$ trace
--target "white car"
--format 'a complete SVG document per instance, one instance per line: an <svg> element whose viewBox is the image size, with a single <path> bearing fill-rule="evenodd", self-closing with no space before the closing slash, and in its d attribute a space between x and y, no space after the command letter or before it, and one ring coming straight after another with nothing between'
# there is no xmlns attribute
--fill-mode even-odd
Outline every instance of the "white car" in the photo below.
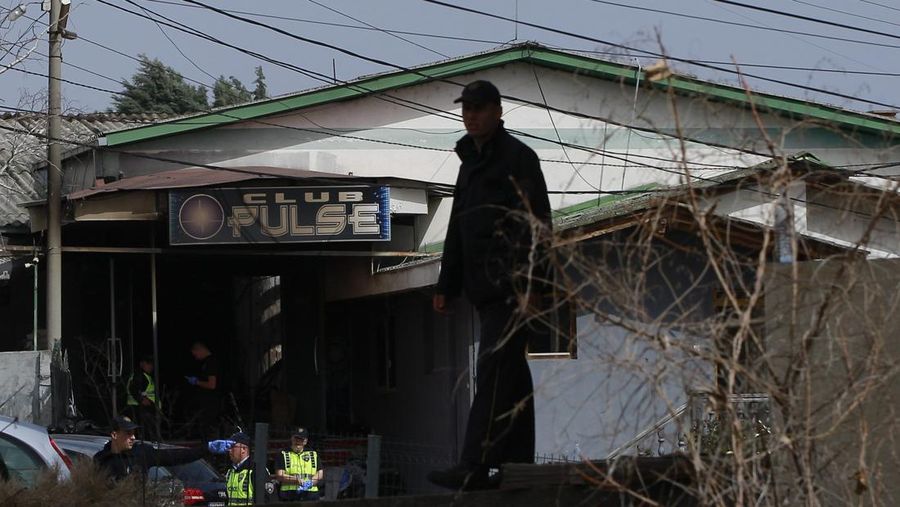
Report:
<svg viewBox="0 0 900 507"><path fill-rule="evenodd" d="M67 480L70 476L72 462L66 454L50 437L45 427L28 423L20 422L16 419L5 416L0 416L0 480L16 479L27 486L32 486L38 474L46 470L55 469L60 480Z"/></svg>

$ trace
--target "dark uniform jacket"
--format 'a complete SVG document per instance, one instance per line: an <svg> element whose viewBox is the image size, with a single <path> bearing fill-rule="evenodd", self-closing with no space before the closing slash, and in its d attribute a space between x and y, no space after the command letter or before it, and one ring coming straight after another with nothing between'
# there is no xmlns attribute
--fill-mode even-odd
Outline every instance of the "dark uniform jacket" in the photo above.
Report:
<svg viewBox="0 0 900 507"><path fill-rule="evenodd" d="M454 200L444 248L437 292L451 298L464 291L470 301L476 306L507 299L531 281L533 291L542 293L550 272L546 246L552 228L550 207L546 186L537 155L534 151L508 133L501 123L495 135L478 151L473 139L467 135L457 141L456 152L462 161L454 192ZM541 232L542 237L533 237L532 230Z"/></svg>
<svg viewBox="0 0 900 507"><path fill-rule="evenodd" d="M93 461L114 480L120 480L135 472L146 475L148 469L154 466L165 466L189 463L209 455L207 449L157 449L148 444L136 443L130 451L115 454L111 450L111 444L109 441L105 447L94 456Z"/></svg>

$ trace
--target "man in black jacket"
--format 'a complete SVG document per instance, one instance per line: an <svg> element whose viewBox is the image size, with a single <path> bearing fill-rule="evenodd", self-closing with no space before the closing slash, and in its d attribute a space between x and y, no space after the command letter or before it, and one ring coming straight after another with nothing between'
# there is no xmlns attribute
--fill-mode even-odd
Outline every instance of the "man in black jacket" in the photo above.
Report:
<svg viewBox="0 0 900 507"><path fill-rule="evenodd" d="M464 88L461 96L463 120L468 134L457 142L456 151L462 161L454 192L454 199L443 253L441 271L433 301L435 311L447 314L449 302L463 292L477 309L481 323L480 350L477 366L476 394L470 410L460 464L454 468L429 474L432 482L445 487L474 489L491 486L490 470L508 462L534 462L534 420L533 385L525 351L531 334L537 332L529 313L538 305L547 285L550 271L546 247L552 231L551 212L545 183L536 153L507 132L503 126L499 90L488 81L475 81Z"/></svg>
<svg viewBox="0 0 900 507"><path fill-rule="evenodd" d="M165 466L189 463L207 456L211 453L224 454L234 443L228 440L211 441L207 444L207 448L189 449L159 449L144 443L136 443L135 432L140 427L129 418L124 416L118 416L112 420L111 439L93 458L98 467L109 475L111 479L117 481L123 479L133 473L139 473L144 478L149 468L156 466Z"/></svg>

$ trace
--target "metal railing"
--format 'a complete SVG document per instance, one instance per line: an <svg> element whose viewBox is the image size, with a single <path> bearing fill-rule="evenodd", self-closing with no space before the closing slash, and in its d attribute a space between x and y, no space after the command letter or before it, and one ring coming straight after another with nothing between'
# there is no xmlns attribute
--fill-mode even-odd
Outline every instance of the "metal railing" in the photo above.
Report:
<svg viewBox="0 0 900 507"><path fill-rule="evenodd" d="M734 425L722 423L725 409L717 398L706 393L690 393L688 401L647 427L632 438L608 454L606 459L611 460L626 454L632 454L638 456L664 456L686 451L689 439L693 441L701 454L706 453L722 452L726 434ZM729 394L726 401L744 432L744 440L758 440L771 433L771 409L769 396L764 393Z"/></svg>

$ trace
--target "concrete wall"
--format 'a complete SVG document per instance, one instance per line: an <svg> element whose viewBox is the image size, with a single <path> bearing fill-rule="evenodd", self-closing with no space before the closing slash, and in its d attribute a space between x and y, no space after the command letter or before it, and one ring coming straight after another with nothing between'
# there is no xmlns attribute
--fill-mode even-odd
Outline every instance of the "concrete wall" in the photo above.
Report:
<svg viewBox="0 0 900 507"><path fill-rule="evenodd" d="M774 438L781 442L793 441L791 447L811 450L815 479L823 505L896 505L900 498L900 485L895 479L900 460L900 446L896 438L900 429L896 408L900 402L900 340L900 298L896 289L900 283L900 260L884 260L848 262L837 260L799 263L795 285L791 265L770 265L765 298L768 363L775 379L789 379L787 372L797 372L793 380L778 384L780 396L775 412ZM786 449L773 454L777 479L787 502L800 488L790 481L799 478L793 461ZM788 423L795 429L785 434ZM804 439L808 435L809 447Z"/></svg>
<svg viewBox="0 0 900 507"><path fill-rule="evenodd" d="M24 351L22 352L0 352L0 410L0 414L12 417L17 417L22 421L45 425L49 424L52 416L50 402L50 351Z"/></svg>

